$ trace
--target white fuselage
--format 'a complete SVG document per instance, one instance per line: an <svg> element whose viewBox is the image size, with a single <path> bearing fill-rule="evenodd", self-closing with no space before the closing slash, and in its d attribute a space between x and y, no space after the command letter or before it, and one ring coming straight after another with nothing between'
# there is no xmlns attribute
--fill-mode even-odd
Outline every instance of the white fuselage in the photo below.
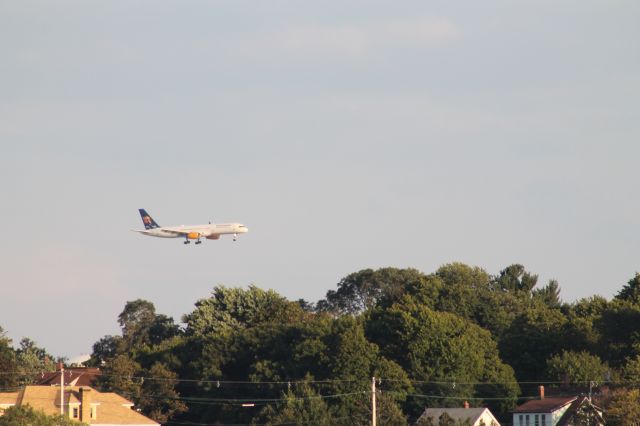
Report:
<svg viewBox="0 0 640 426"><path fill-rule="evenodd" d="M225 234L231 234L235 235L248 232L248 228L240 223L228 223L224 224L217 224L195 225L185 226L185 225L170 227L161 227L145 230L137 230L135 231L145 235L164 238L178 238L197 239L201 238L216 239Z"/></svg>

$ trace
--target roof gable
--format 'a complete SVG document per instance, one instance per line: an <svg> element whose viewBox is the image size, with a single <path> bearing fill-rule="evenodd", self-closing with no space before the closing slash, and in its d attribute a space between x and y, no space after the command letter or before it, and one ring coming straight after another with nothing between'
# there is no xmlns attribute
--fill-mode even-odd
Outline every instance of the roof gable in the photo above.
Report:
<svg viewBox="0 0 640 426"><path fill-rule="evenodd" d="M97 419L91 419L90 424L131 425L158 425L160 424L132 409L133 403L114 393L107 392L103 393L95 390L91 390L91 405L97 408ZM29 405L37 410L41 410L50 415L60 414L60 387L52 386L40 386L34 385L24 387L20 392L8 393L0 393L0 404ZM73 406L81 404L80 387L70 386L64 388L64 404Z"/></svg>
<svg viewBox="0 0 640 426"><path fill-rule="evenodd" d="M594 424L604 425L604 420L602 416L602 409L592 404L590 400L585 396L581 396L574 401L558 422L556 426L568 426L574 424L574 421L578 415L579 411L587 412L589 415L595 422Z"/></svg>
<svg viewBox="0 0 640 426"><path fill-rule="evenodd" d="M551 413L560 409L571 403L577 399L576 395L571 397L558 397L530 400L519 406L512 412L516 413Z"/></svg>
<svg viewBox="0 0 640 426"><path fill-rule="evenodd" d="M100 369L95 367L77 367L73 368L64 369L64 386L89 386L93 385L98 375L101 375ZM36 383L38 385L51 385L58 386L60 383L60 371L55 371L53 372L45 372L41 374Z"/></svg>
<svg viewBox="0 0 640 426"><path fill-rule="evenodd" d="M430 417L437 421L443 413L447 413L454 421L462 421L469 420L474 425L483 415L487 411L492 418L494 418L488 409L483 407L476 408L427 408L419 418L428 418Z"/></svg>

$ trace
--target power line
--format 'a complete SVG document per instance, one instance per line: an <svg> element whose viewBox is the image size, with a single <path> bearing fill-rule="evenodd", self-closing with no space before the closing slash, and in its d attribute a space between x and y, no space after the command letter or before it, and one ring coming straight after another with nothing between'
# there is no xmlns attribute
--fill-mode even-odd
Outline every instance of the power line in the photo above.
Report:
<svg viewBox="0 0 640 426"><path fill-rule="evenodd" d="M224 423L205 423L185 421L174 421L170 420L164 424L169 425L174 425L197 426L268 426L278 426L301 425L313 424L317 423L317 420L302 421L298 420L294 422L276 423L231 423L232 424ZM348 420L356 418L356 417L362 419L361 416L346 416L342 417L332 417L331 420L335 422L336 421Z"/></svg>
<svg viewBox="0 0 640 426"><path fill-rule="evenodd" d="M142 392L137 395L127 392L117 392L117 393L129 397L135 397L148 398L162 400L173 400L183 402L189 404L212 405L240 405L250 403L257 405L266 405L293 400L300 401L334 399L357 395L361 395L368 394L368 391L362 391L324 395L318 395L302 397L298 396L293 396L277 398L211 398L172 396L154 394ZM30 397L31 399L42 400L48 400L51 398L39 397ZM17 392L23 388L11 388L10 392ZM3 392L9 389L2 389Z"/></svg>
<svg viewBox="0 0 640 426"><path fill-rule="evenodd" d="M126 375L107 374L100 372L95 376L135 380L144 380L186 383L225 385L285 385L308 384L364 383L370 380L340 379L311 380L299 379L264 381L238 380L171 378L134 375L130 376ZM454 379L444 380L415 380L391 379L381 378L380 381L386 382L420 384L449 385L472 385L476 386L481 385L550 385L567 384L565 381L544 380L534 381L511 381L493 382L489 381L485 382L458 381ZM31 371L12 371L0 372L0 375L31 375L36 376L45 373L59 373L59 371L50 371L35 370ZM640 384L638 381L605 381L604 383L615 385L636 384ZM588 380L573 381L568 384L574 385L583 384L588 384L593 381L600 382L600 377ZM68 370L70 378L72 375L69 369Z"/></svg>
<svg viewBox="0 0 640 426"><path fill-rule="evenodd" d="M302 383L313 384L353 383L360 382L360 380L348 379L307 380L303 379L297 379L273 381L228 380L220 379L189 379L161 377L143 376L127 376L111 374L107 374L100 372L96 374L85 374L94 376L128 379L150 380L191 383L208 384L228 384L253 385L257 384L272 385L290 385ZM32 371L16 371L0 372L0 375L32 375L34 376L46 373L59 373L59 371L49 371L36 370ZM70 370L67 370L70 378L73 375ZM76 375L80 376L81 374Z"/></svg>

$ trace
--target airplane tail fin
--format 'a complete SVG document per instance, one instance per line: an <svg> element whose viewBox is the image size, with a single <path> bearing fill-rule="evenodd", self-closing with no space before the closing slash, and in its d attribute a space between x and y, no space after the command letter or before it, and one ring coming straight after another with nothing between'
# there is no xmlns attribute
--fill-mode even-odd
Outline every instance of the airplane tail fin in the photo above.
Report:
<svg viewBox="0 0 640 426"><path fill-rule="evenodd" d="M139 212L141 216L145 229L149 230L150 229L158 228L159 226L153 219L146 211L145 209L139 209Z"/></svg>

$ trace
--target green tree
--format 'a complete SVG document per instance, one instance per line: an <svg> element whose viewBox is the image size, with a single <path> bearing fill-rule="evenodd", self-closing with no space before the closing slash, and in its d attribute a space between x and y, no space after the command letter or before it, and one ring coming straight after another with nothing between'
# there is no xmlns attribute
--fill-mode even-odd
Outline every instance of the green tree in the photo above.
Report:
<svg viewBox="0 0 640 426"><path fill-rule="evenodd" d="M503 270L494 278L493 282L497 289L517 293L523 293L527 294L530 293L537 283L538 276L530 273L526 271L523 265L517 264L513 264Z"/></svg>
<svg viewBox="0 0 640 426"><path fill-rule="evenodd" d="M439 292L435 308L437 310L454 313L466 319L474 320L481 303L481 296L491 290L491 278L487 272L478 267L473 267L460 263L453 263L442 266L435 272L434 276L440 279L442 284L439 288Z"/></svg>
<svg viewBox="0 0 640 426"><path fill-rule="evenodd" d="M165 341L181 335L182 332L179 326L174 322L173 318L162 314L157 314L149 330L148 338L150 343L153 345L157 345Z"/></svg>
<svg viewBox="0 0 640 426"><path fill-rule="evenodd" d="M160 423L165 423L176 415L186 411L187 407L183 402L179 400L179 393L175 390L177 375L168 369L164 364L156 363L145 374L148 378L143 381L141 388L140 396L138 399L138 407L148 416Z"/></svg>
<svg viewBox="0 0 640 426"><path fill-rule="evenodd" d="M459 397L473 395L477 392L479 397L489 391L493 392L492 397L502 398L503 403L514 404L519 389L514 382L513 370L499 359L496 343L492 339L489 332L453 314L435 311L419 304L409 298L405 298L403 302L385 310L373 311L366 325L367 336L382 349L382 354L387 358L397 362L404 370L412 373L412 379L426 382L417 390L424 395L433 395L435 399L422 402L442 404L442 396L452 396ZM492 387L481 387L463 383L500 383ZM409 408L410 414L416 416L422 407L413 406Z"/></svg>
<svg viewBox="0 0 640 426"><path fill-rule="evenodd" d="M627 358L626 361L621 370L621 377L624 381L633 386L640 386L640 354L632 358Z"/></svg>
<svg viewBox="0 0 640 426"><path fill-rule="evenodd" d="M562 333L566 319L559 309L552 309L540 304L535 304L528 309L520 313L505 332L499 343L500 353L503 360L513 367L519 380L529 381L545 379L546 367L546 359L550 356L557 354L563 349L564 342Z"/></svg>
<svg viewBox="0 0 640 426"><path fill-rule="evenodd" d="M615 367L619 367L624 363L626 358L632 358L640 354L640 304L635 304L627 300L614 299L602 313L599 319L594 324L600 336L599 345L599 354L611 365Z"/></svg>
<svg viewBox="0 0 640 426"><path fill-rule="evenodd" d="M265 291L251 285L247 290L239 288L230 288L223 286L216 286L213 291L212 297L196 301L196 309L191 313L183 317L183 322L187 323L186 333L192 336L204 336L214 334L230 334L239 329L248 327L262 323L275 322L288 322L300 319L305 313L298 303L289 301L272 290Z"/></svg>
<svg viewBox="0 0 640 426"><path fill-rule="evenodd" d="M122 329L122 336L115 336L107 335L94 344L92 354L88 364L94 366L100 366L118 355L125 355L136 359L141 356L146 356L163 348L152 349L153 346L166 346L165 342L181 337L183 333L179 326L175 324L172 318L161 314L156 314L154 305L150 302L138 298L138 300L126 302L125 307L118 317L118 321Z"/></svg>
<svg viewBox="0 0 640 426"><path fill-rule="evenodd" d="M539 301L547 306L551 308L558 308L561 306L560 293L560 288L558 282L555 280L550 280L547 286L537 289L533 289L532 294L533 298Z"/></svg>
<svg viewBox="0 0 640 426"><path fill-rule="evenodd" d="M601 335L597 325L608 305L608 301L602 297L598 296L581 299L571 304L566 304L562 306L562 311L567 320L563 327L562 334L568 350L576 351L586 351L601 355L606 354L606 350L602 352L601 341Z"/></svg>
<svg viewBox="0 0 640 426"><path fill-rule="evenodd" d="M387 393L381 393L376 396L377 414L377 424L381 426L400 426L408 424L406 416L403 412L395 398Z"/></svg>
<svg viewBox="0 0 640 426"><path fill-rule="evenodd" d="M19 385L33 384L36 373L47 371L55 371L55 366L53 361L54 357L47 353L45 349L38 347L34 341L28 338L23 338L20 342L20 347L17 349L16 354L17 367L20 372Z"/></svg>
<svg viewBox="0 0 640 426"><path fill-rule="evenodd" d="M606 419L609 426L640 426L640 389L621 389L616 391L606 411Z"/></svg>
<svg viewBox="0 0 640 426"><path fill-rule="evenodd" d="M99 377L99 383L104 390L114 392L136 403L138 402L140 396L142 383L141 366L126 355L117 355L106 364L102 369L102 373Z"/></svg>
<svg viewBox="0 0 640 426"><path fill-rule="evenodd" d="M329 377L339 381L329 389L336 394L348 394L336 401L333 409L335 417L339 419L348 419L335 422L340 425L366 425L371 419L371 407L368 401L370 397L366 392L370 387L370 379L376 365L378 354L378 347L366 340L361 319L348 316L342 316L333 321L331 331L325 338L326 345L328 350L326 368L329 373Z"/></svg>
<svg viewBox="0 0 640 426"><path fill-rule="evenodd" d="M630 302L634 304L640 304L640 273L636 273L634 278L630 279L627 284L623 287L615 297L615 299Z"/></svg>
<svg viewBox="0 0 640 426"><path fill-rule="evenodd" d="M8 389L16 386L19 380L18 365L15 352L12 346L12 342L10 338L6 337L6 333L0 326L0 372L5 373L0 375L0 389Z"/></svg>
<svg viewBox="0 0 640 426"><path fill-rule="evenodd" d="M366 269L350 274L338 283L338 289L328 291L325 298L317 303L317 310L344 314L359 314L381 302L389 305L401 297L409 285L415 286L426 278L424 274L414 269L383 268L378 270Z"/></svg>
<svg viewBox="0 0 640 426"><path fill-rule="evenodd" d="M152 302L140 299L126 302L125 307L118 317L118 321L122 329L123 338L127 339L136 340L136 337L144 342L145 339L148 335L148 331L155 319L155 308Z"/></svg>
<svg viewBox="0 0 640 426"><path fill-rule="evenodd" d="M237 389L227 386L212 385L210 380L279 381L304 377L307 373L327 376L324 368L327 349L324 337L332 325L329 315L319 315L303 310L297 302L291 302L272 291L264 291L252 286L247 289L220 287L215 288L212 297L198 302L194 311L185 317L187 327L183 353L192 355L181 360L186 376L202 378L208 382L185 391L182 395L215 398L238 398ZM210 407L196 405L190 407L189 418L201 422L246 423L251 420L250 410L235 410L231 407ZM277 386L248 386L239 397L246 398L278 398L281 388Z"/></svg>
<svg viewBox="0 0 640 426"><path fill-rule="evenodd" d="M57 415L50 416L45 414L43 411L35 409L27 405L28 406L14 406L9 408L4 411L4 415L0 415L0 426L78 426L89 425L68 418L63 416Z"/></svg>
<svg viewBox="0 0 640 426"><path fill-rule="evenodd" d="M600 358L585 351L580 352L562 351L562 354L557 354L547 360L547 376L550 380L557 381L568 381L568 383L585 385L588 386L591 381L598 383L602 383L609 369L607 365L600 360Z"/></svg>
<svg viewBox="0 0 640 426"><path fill-rule="evenodd" d="M114 336L108 335L103 337L97 342L93 344L93 349L89 363L89 365L98 366L102 365L112 358L120 354L126 354L126 344L121 336Z"/></svg>
<svg viewBox="0 0 640 426"><path fill-rule="evenodd" d="M307 383L303 382L294 385L293 387L282 394L282 401L275 405L267 405L259 414L252 424L269 425L296 424L305 424L323 426L332 426L336 424L332 417L329 407L318 393Z"/></svg>
<svg viewBox="0 0 640 426"><path fill-rule="evenodd" d="M632 358L640 354L640 274L636 273L635 277L630 280L620 291L603 312L596 324L601 336L601 355L616 367L621 366L627 358Z"/></svg>
<svg viewBox="0 0 640 426"><path fill-rule="evenodd" d="M492 277L482 268L470 266L462 263L452 263L441 266L435 273L425 276L420 280L409 281L405 287L405 294L409 295L417 302L438 311L449 312L471 321L483 328L489 330L495 338L499 339L513 321L531 302L524 292L508 291L496 284L497 279ZM522 278L518 275L514 279L527 281L531 280L530 274L526 275L524 270L520 274L530 278ZM502 281L507 280L508 274L503 271ZM380 307L389 307L386 303Z"/></svg>

